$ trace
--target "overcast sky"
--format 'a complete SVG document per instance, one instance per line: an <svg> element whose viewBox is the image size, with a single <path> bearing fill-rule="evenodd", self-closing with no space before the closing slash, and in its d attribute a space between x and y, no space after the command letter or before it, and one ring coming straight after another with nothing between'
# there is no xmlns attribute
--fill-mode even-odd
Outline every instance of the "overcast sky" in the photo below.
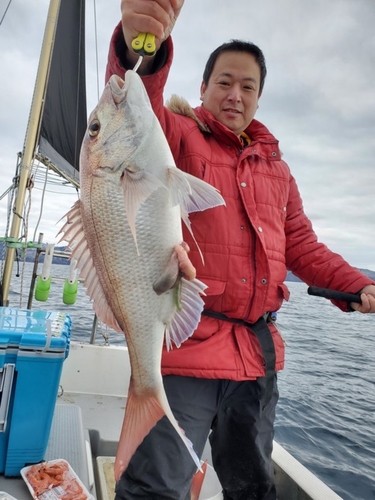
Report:
<svg viewBox="0 0 375 500"><path fill-rule="evenodd" d="M173 33L175 45L175 61L166 90L166 98L175 93L183 96L193 105L199 105L199 88L205 61L212 50L232 38L242 38L258 44L263 50L267 59L268 75L257 116L280 141L280 147L298 183L305 209L320 239L355 266L375 270L375 4L373 0L201 0L187 0ZM17 153L22 150L48 8L48 1L13 0L0 29L0 197L11 184L15 169ZM43 206L43 214L37 233L43 232L45 242L56 242L57 222L74 202L77 196L74 189L48 185ZM96 0L100 94L103 89L106 58L110 36L120 17L120 0ZM95 48L93 0L87 0L87 51L88 111L96 105L98 95ZM32 239L40 211L43 183L38 182L32 192L28 239ZM4 235L8 200L6 196L0 203L0 236ZM0 19L4 12L9 0L0 0Z"/></svg>

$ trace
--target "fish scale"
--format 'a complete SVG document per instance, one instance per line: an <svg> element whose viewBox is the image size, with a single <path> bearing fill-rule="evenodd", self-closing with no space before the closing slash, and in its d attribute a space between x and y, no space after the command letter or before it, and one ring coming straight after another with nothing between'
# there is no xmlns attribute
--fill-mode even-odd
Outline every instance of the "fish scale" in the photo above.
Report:
<svg viewBox="0 0 375 500"><path fill-rule="evenodd" d="M147 331L154 322L162 302L170 297L156 295L152 288L152 284L159 276L166 265L167 258L160 252L154 252L153 258L149 259L148 247L155 248L157 245L158 235L164 228L159 226L155 227L148 223L149 217L142 217L144 210L140 211L139 217L140 221L137 225L137 239L140 256L137 255L136 248L128 225L122 202L122 191L116 197L113 192L111 200L99 205L97 212L92 214L92 218L106 230L100 234L96 234L99 245L102 249L101 262L107 262L106 266L97 265L97 267L105 268L107 275L103 275L100 280L107 285L108 300L117 320L121 326L120 318L123 313L123 307L118 312L116 303L127 303L127 322L132 325L127 328L140 331L136 338L148 336ZM113 222L108 224L113 213L119 214L117 220L124 221L121 233L116 222L112 217ZM168 247L171 248L182 240L179 237ZM158 325L163 333L164 325ZM143 307L147 304L146 315ZM108 262L116 264L108 266ZM113 303L114 298L118 299Z"/></svg>
<svg viewBox="0 0 375 500"><path fill-rule="evenodd" d="M140 77L132 71L127 71L124 81L115 75L111 77L95 110L91 113L80 156L81 196L67 215L67 220L61 231L69 244L97 316L110 327L125 334L131 365L131 377L125 413L115 463L115 475L118 480L141 442L158 420L166 415L199 468L201 464L188 438L180 428L169 406L162 382L161 359L164 338L169 349L174 344L178 346L193 334L198 324L203 307L202 295L206 286L198 280L189 281L179 277L178 260L174 248L182 243L181 216L189 228L188 213L224 204L224 200L216 189L202 181L178 170L159 122L154 113ZM176 294L182 307L177 307Z"/></svg>

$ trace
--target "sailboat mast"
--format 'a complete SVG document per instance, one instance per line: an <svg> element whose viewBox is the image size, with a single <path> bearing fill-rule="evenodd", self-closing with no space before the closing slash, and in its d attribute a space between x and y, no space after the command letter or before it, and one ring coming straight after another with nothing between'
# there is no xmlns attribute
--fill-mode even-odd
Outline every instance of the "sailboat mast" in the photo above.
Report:
<svg viewBox="0 0 375 500"><path fill-rule="evenodd" d="M19 238L23 210L26 192L30 176L31 168L37 142L45 95L53 47L57 24L59 9L61 0L51 0L49 7L42 47L31 108L25 139L22 158L20 168L20 173L15 204L13 211L12 223L9 236L15 239ZM2 282L3 300L4 305L8 305L8 297L12 273L15 254L15 248L8 246L4 266Z"/></svg>

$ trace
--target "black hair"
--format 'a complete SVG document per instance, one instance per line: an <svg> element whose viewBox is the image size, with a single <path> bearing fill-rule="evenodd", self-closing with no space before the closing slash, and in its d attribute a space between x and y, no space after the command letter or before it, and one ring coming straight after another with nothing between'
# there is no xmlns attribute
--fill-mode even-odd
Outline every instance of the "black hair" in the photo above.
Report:
<svg viewBox="0 0 375 500"><path fill-rule="evenodd" d="M223 44L214 50L209 57L206 64L203 75L203 82L207 86L217 59L220 54L226 52L244 52L253 55L256 61L259 66L261 75L260 82L259 95L262 92L267 72L265 58L261 49L256 45L251 42L247 42L242 40L233 39L228 42Z"/></svg>

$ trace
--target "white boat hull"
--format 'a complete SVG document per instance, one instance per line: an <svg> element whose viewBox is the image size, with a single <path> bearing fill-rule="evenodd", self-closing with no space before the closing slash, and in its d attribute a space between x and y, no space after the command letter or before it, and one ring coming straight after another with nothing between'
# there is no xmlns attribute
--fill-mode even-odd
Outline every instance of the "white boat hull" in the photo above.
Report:
<svg viewBox="0 0 375 500"><path fill-rule="evenodd" d="M119 346L101 346L76 343L72 343L69 356L65 362L61 382L63 392L62 401L74 403L81 407L83 416L84 427L99 432L100 437L95 445L97 449L94 458L101 455L103 450L110 451L104 455L111 455L110 450L115 454L117 439L120 431L130 375L130 369L127 348ZM275 441L274 443L273 459L275 467L275 474L279 500L343 500ZM210 460L209 446L207 445L202 458ZM210 481L216 484L217 478L213 470L210 473ZM100 485L97 492L99 500L108 500L100 495ZM204 499L219 500L220 495ZM106 487L102 486L102 491L106 491ZM212 487L207 489L212 492Z"/></svg>

